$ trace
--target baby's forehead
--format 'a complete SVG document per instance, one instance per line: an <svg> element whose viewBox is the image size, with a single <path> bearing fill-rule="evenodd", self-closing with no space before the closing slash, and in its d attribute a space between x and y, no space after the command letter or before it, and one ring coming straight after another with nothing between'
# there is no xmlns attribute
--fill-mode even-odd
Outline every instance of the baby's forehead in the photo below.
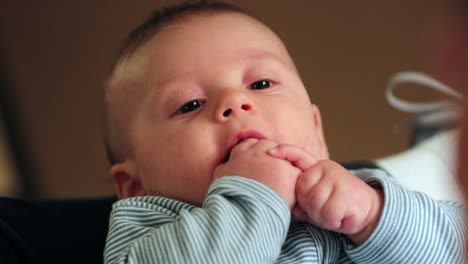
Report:
<svg viewBox="0 0 468 264"><path fill-rule="evenodd" d="M141 73L150 70L151 74L167 70L171 66L177 65L177 69L188 67L192 63L204 62L212 58L222 60L230 59L236 60L240 57L251 56L245 52L270 53L293 64L288 52L281 39L270 29L260 22L243 14L231 13L227 14L219 14L208 16L197 16L168 26L159 31L149 40L131 55L125 64L127 74L135 73L135 70Z"/></svg>
<svg viewBox="0 0 468 264"><path fill-rule="evenodd" d="M173 75L177 76L180 72L189 71L193 68L197 69L205 65L214 65L213 61L221 63L230 63L248 57L259 57L268 53L295 69L294 64L284 44L276 34L261 22L242 14L232 13L223 13L206 16L196 15L168 24L156 32L153 37L132 52L121 59L115 68L112 80L116 83L121 87L149 85L154 88L156 84L169 78ZM212 71L208 67L207 71Z"/></svg>

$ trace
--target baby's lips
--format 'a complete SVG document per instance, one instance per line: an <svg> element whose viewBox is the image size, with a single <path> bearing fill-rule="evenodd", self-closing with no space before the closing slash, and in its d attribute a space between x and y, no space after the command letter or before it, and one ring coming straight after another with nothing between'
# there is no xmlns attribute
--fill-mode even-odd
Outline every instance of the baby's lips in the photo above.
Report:
<svg viewBox="0 0 468 264"><path fill-rule="evenodd" d="M232 151L236 148L240 147L244 149L245 148L247 148L259 141L259 139L255 138L245 138L240 140L239 141L239 142L232 147L228 152L224 160L223 159L223 163L225 163L229 161Z"/></svg>
<svg viewBox="0 0 468 264"><path fill-rule="evenodd" d="M244 142L244 143L251 142L246 140L254 139L259 140L267 138L261 133L255 130L245 130L243 131L237 132L229 141L226 148L226 154L222 162L222 163L226 163L229 159L231 155L232 150L241 143Z"/></svg>
<svg viewBox="0 0 468 264"><path fill-rule="evenodd" d="M240 140L239 141L236 145L235 144L233 148L234 148L241 144L243 145L247 144L250 145L254 144L260 140L256 138L245 138ZM231 150L232 152L232 149Z"/></svg>

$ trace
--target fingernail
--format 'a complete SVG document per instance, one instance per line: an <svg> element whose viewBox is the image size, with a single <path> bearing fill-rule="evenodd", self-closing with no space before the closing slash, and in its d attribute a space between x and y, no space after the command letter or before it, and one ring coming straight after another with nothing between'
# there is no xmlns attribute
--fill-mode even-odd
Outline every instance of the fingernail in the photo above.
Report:
<svg viewBox="0 0 468 264"><path fill-rule="evenodd" d="M279 150L275 147L269 150L268 151L269 154L274 154Z"/></svg>

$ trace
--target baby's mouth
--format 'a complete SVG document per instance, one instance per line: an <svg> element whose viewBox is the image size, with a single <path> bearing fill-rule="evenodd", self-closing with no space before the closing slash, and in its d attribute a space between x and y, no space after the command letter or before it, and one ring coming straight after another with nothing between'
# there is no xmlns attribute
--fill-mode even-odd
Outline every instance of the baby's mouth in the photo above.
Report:
<svg viewBox="0 0 468 264"><path fill-rule="evenodd" d="M240 139L237 143L228 150L227 154L224 159L223 162L224 163L228 162L230 158L232 150L234 147L246 139L248 138L243 138L245 139Z"/></svg>
<svg viewBox="0 0 468 264"><path fill-rule="evenodd" d="M250 138L254 138L259 140L267 138L261 133L257 131L253 130L246 130L248 131L243 131L236 134L232 138L229 142L228 146L227 147L227 151L222 163L225 163L229 161L231 154L233 148L245 140Z"/></svg>
<svg viewBox="0 0 468 264"><path fill-rule="evenodd" d="M227 163L229 161L230 157L230 155L231 151L230 150L224 159L222 163Z"/></svg>

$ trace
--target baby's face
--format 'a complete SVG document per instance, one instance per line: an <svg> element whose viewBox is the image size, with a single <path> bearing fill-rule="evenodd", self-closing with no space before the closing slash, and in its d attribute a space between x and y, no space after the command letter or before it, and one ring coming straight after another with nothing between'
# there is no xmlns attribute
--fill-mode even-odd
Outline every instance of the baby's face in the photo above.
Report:
<svg viewBox="0 0 468 264"><path fill-rule="evenodd" d="M300 145L320 159L328 158L328 152L323 138L320 115L316 106L311 104L306 91L286 49L276 35L260 23L242 14L229 13L215 15L197 16L165 28L138 51L128 63L135 69L145 69L143 75L145 95L137 105L133 118L129 125L130 156L127 161L114 165L112 175L124 175L133 182L117 181L120 197L139 195L159 195L187 202L196 205L201 205L212 181L215 168L226 161L233 146L245 137L267 138L280 143Z"/></svg>

